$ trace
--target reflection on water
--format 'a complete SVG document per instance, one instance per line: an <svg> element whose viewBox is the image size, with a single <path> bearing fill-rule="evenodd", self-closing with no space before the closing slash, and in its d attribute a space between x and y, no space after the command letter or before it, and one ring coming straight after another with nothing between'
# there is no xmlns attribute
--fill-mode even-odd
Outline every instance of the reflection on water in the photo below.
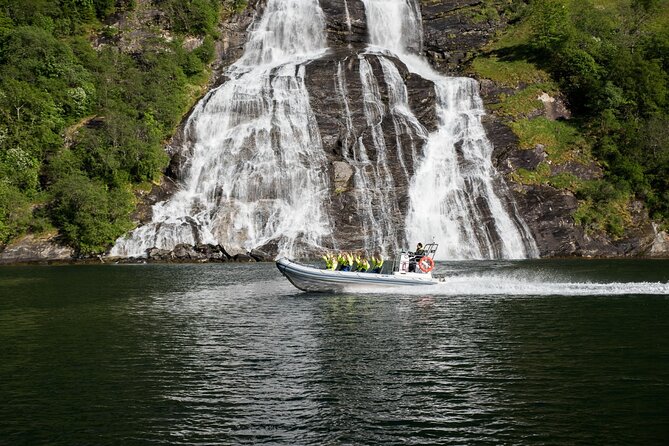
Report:
<svg viewBox="0 0 669 446"><path fill-rule="evenodd" d="M155 443L176 444L364 444L536 443L543 444L664 444L669 437L669 291L669 262L536 261L439 264L450 281L442 291L417 294L318 295L298 292L270 264L31 267L0 268L0 444L83 444Z"/></svg>

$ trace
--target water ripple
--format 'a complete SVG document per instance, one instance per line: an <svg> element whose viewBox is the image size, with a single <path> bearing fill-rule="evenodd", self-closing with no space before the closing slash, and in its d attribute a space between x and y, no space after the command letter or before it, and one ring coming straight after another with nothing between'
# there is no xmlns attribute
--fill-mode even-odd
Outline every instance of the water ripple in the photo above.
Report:
<svg viewBox="0 0 669 446"><path fill-rule="evenodd" d="M0 302L0 401L0 444L154 443L159 444L460 444L483 443L543 444L663 444L667 437L669 397L669 299L635 292L619 297L603 293L615 280L605 262L598 273L586 265L597 295L541 294L530 287L528 294L475 294L480 278L467 292L423 295L316 295L298 292L270 265L161 265L130 267L0 270L0 279L23 284ZM492 272L476 271L515 282L520 277L548 277L545 262L491 266ZM550 283L571 283L584 279L581 262L552 269ZM647 288L652 279L667 280L661 267L655 275L648 273L633 285ZM455 272L463 283L470 272L461 267Z"/></svg>

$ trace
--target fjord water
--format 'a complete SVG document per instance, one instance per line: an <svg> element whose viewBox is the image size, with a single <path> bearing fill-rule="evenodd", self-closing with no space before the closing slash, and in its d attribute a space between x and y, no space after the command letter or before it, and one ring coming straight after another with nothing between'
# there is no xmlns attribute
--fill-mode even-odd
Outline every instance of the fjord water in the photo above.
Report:
<svg viewBox="0 0 669 446"><path fill-rule="evenodd" d="M640 445L667 444L669 427L669 261L532 261L437 263L438 272L447 275L445 285L410 293L320 295L298 292L279 273L273 264L123 265L0 268L0 445L56 444L535 444Z"/></svg>

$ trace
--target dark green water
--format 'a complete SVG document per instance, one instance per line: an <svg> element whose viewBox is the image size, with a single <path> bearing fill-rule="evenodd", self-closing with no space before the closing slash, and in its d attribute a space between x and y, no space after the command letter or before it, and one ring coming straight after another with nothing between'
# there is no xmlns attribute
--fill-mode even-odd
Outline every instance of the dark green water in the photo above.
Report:
<svg viewBox="0 0 669 446"><path fill-rule="evenodd" d="M65 444L454 444L669 445L669 261L536 261L439 264L437 269L450 275L444 286L411 294L351 295L321 295L301 293L284 280L272 264L148 265L120 266L0 267L0 445Z"/></svg>

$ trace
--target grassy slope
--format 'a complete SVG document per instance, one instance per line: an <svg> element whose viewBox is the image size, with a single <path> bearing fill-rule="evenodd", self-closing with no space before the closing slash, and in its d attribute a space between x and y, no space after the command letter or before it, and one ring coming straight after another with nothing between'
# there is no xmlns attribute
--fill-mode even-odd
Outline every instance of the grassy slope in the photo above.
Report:
<svg viewBox="0 0 669 446"><path fill-rule="evenodd" d="M559 167L568 162L588 166L598 162L591 153L592 141L588 140L578 117L568 120L552 121L541 115L543 104L538 98L545 93L554 97L560 95L559 83L535 62L535 55L526 51L533 37L530 20L521 19L500 32L492 42L472 62L470 70L474 77L491 80L500 87L513 90L510 94L500 94L498 103L489 106L490 110L508 124L519 139L521 149L533 149L541 144L548 156L546 160L538 165L535 170L518 169L510 175L510 180L525 185L547 185L576 194L598 187L602 180L583 180L570 173L566 173ZM622 236L625 230L632 222L629 210L633 196L627 193L607 202L595 202L589 197L579 200L579 207L573 215L575 221L590 230L607 232L615 238ZM608 10L617 15L623 0L592 0L595 7ZM650 29L669 26L669 9L664 9L662 13L653 18ZM571 0L573 4L582 0Z"/></svg>

